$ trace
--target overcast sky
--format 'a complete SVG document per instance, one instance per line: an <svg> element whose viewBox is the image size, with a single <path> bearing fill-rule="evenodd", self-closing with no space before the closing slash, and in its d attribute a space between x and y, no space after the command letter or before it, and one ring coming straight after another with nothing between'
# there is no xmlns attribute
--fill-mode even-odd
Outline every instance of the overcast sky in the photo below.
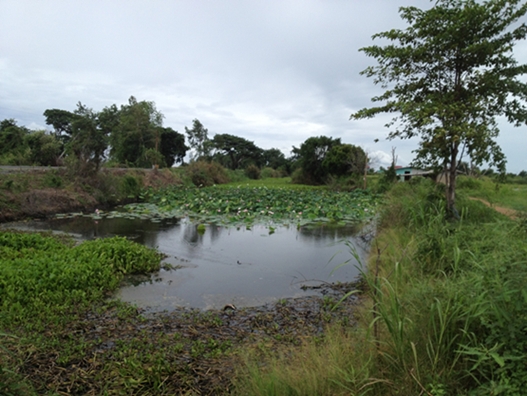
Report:
<svg viewBox="0 0 527 396"><path fill-rule="evenodd" d="M388 117L357 121L349 121L350 113L372 105L371 98L381 92L370 79L358 74L374 61L357 50L372 43L371 36L378 32L405 27L398 14L398 7L410 5L427 8L432 4L427 0L239 0L204 1L196 0L124 0L56 1L0 0L0 120L11 118L32 129L47 129L42 112L52 108L73 111L79 101L97 111L113 104L124 105L132 94L139 100L153 101L165 117L164 125L182 133L197 117L209 131L209 138L218 133L226 133L246 138L263 149L278 148L289 156L293 145L297 147L309 137L323 135L341 139L343 143L360 145L377 159L375 167L388 165L392 147L396 148L399 165L407 165L413 158L416 141L398 140L386 141ZM527 170L527 127L514 128L503 123L499 142L508 159L508 171ZM527 62L527 46L523 42L514 52L519 62Z"/></svg>

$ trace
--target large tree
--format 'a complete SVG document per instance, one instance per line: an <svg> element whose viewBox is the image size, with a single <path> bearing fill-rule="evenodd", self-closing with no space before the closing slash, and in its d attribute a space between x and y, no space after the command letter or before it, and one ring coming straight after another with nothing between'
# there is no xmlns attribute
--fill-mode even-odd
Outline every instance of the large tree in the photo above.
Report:
<svg viewBox="0 0 527 396"><path fill-rule="evenodd" d="M365 69L362 74L374 78L374 82L387 90L382 95L373 98L373 102L384 102L378 106L363 109L350 116L356 119L372 117L380 113L396 113L389 126L394 128L388 134L388 139L420 137L419 147L416 151L416 163L447 171L446 196L448 208L455 213L456 172L462 156L466 154L475 165L486 163L497 166L500 171L505 171L505 158L496 141L499 132L496 117L503 115L517 126L527 121L527 110L525 104L527 97L527 84L518 78L527 72L527 65L519 65L513 56L514 43L526 37L527 27L525 23L517 23L527 12L527 4L520 0L437 0L435 6L427 10L410 7L400 7L400 16L410 25L404 30L396 29L376 34L372 37L390 41L388 45L364 47L361 51L377 60L378 65Z"/></svg>
<svg viewBox="0 0 527 396"><path fill-rule="evenodd" d="M98 114L91 109L79 102L74 113L77 117L73 121L71 125L71 138L66 145L66 151L76 158L77 171L82 174L87 175L94 174L99 170L101 163L104 158L104 154L108 146L107 139L107 133L99 127Z"/></svg>
<svg viewBox="0 0 527 396"><path fill-rule="evenodd" d="M172 167L176 163L182 163L187 152L188 148L185 144L185 139L184 135L176 131L169 127L163 128L161 126L160 133L160 142L159 151L163 157L167 167Z"/></svg>
<svg viewBox="0 0 527 396"><path fill-rule="evenodd" d="M328 174L338 176L361 175L364 173L367 166L367 155L361 147L348 144L342 144L334 146L330 149L322 163L322 166Z"/></svg>
<svg viewBox="0 0 527 396"><path fill-rule="evenodd" d="M321 184L325 182L329 174L328 169L323 164L328 154L333 147L342 144L340 138L334 138L323 136L311 137L304 141L299 148L293 147L292 151L294 158L301 169L303 182L315 184Z"/></svg>
<svg viewBox="0 0 527 396"><path fill-rule="evenodd" d="M54 130L56 137L65 142L66 142L70 139L72 131L72 123L77 117L77 115L71 112L65 110L59 109L46 109L43 114L46 120L45 119L46 124L52 126Z"/></svg>
<svg viewBox="0 0 527 396"><path fill-rule="evenodd" d="M219 161L226 163L228 167L234 170L248 164L248 162L258 163L261 158L263 150L258 147L252 142L240 137L227 134L216 134L212 141L212 145L216 151L216 157L221 156L224 161Z"/></svg>
<svg viewBox="0 0 527 396"><path fill-rule="evenodd" d="M162 127L162 123L164 116L157 110L154 102L144 101L137 101L136 97L131 96L127 105L123 105L118 113L119 119L111 133L110 138L111 149L110 154L114 160L120 163L140 167L151 166L149 159L146 154L149 149L153 149L157 151L161 139L159 127ZM109 118L110 122L114 122L111 116L112 113L110 109Z"/></svg>
<svg viewBox="0 0 527 396"><path fill-rule="evenodd" d="M20 152L24 151L26 147L25 142L25 138L28 133L29 135L29 130L24 127L18 126L16 121L13 119L6 119L0 122L0 155L11 153Z"/></svg>
<svg viewBox="0 0 527 396"><path fill-rule="evenodd" d="M190 147L194 152L192 156L192 160L198 160L199 158L208 157L210 154L211 148L211 142L208 136L208 131L198 119L193 119L193 125L191 129L185 128L185 133Z"/></svg>

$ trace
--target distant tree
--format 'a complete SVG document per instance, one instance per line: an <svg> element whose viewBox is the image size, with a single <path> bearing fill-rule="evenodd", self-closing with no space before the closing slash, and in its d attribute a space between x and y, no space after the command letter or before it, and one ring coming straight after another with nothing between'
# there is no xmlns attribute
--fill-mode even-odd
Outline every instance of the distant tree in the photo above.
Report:
<svg viewBox="0 0 527 396"><path fill-rule="evenodd" d="M29 133L28 129L24 127L18 126L16 121L13 119L6 119L0 122L0 155L11 153L21 152L26 149L25 136Z"/></svg>
<svg viewBox="0 0 527 396"><path fill-rule="evenodd" d="M216 134L212 141L212 146L216 152L216 157L220 156L225 158L229 168L234 170L240 168L240 167L249 165L251 162L255 163L259 162L262 155L263 150L257 147L254 143L243 138L227 134Z"/></svg>
<svg viewBox="0 0 527 396"><path fill-rule="evenodd" d="M262 158L262 166L269 167L275 169L286 166L287 160L284 154L280 150L275 148L271 148L263 151Z"/></svg>
<svg viewBox="0 0 527 396"><path fill-rule="evenodd" d="M162 127L162 121L164 117L156 108L154 102L143 101L138 102L136 98L131 96L127 105L122 105L119 114L119 121L114 123L115 127L112 131L109 139L111 148L110 153L111 157L117 162L138 167L150 167L150 162L146 155L148 149L156 148L156 143L159 144L159 127Z"/></svg>
<svg viewBox="0 0 527 396"><path fill-rule="evenodd" d="M328 176L328 168L323 165L330 150L335 146L341 145L340 138L334 139L330 137L322 136L317 137L311 137L309 138L301 144L300 148L293 147L293 156L301 170L304 182L309 182L313 184L320 184L325 183Z"/></svg>
<svg viewBox="0 0 527 396"><path fill-rule="evenodd" d="M74 113L76 117L71 124L71 138L66 145L66 152L75 158L76 172L86 176L94 174L99 170L101 163L104 158L104 154L108 146L107 137L106 132L99 127L98 114L91 109L79 102Z"/></svg>
<svg viewBox="0 0 527 396"><path fill-rule="evenodd" d="M456 175L461 154L465 152L474 164L479 166L485 162L496 166L501 173L505 171L505 158L495 140L499 132L495 118L502 115L517 125L527 122L527 84L517 78L527 72L527 65L518 65L512 53L515 42L526 38L527 28L525 22L514 25L527 13L527 2L520 0L437 0L434 7L424 10L413 7L401 7L400 15L410 26L405 30L396 29L376 34L374 38L388 39L390 43L384 46L373 46L362 48L363 52L377 60L378 66L368 68L362 72L384 88L393 87L371 100L385 103L377 107L363 109L351 115L354 119L369 118L384 112L397 114L390 125L397 125L396 129L388 134L388 138L411 138L417 136L421 139L417 152L416 164L446 170L448 174L445 193L448 209L456 216L455 203Z"/></svg>
<svg viewBox="0 0 527 396"><path fill-rule="evenodd" d="M46 131L31 131L25 138L27 146L30 148L30 163L35 165L46 166L57 166L59 158L61 154L63 145L61 141L54 135L47 134Z"/></svg>
<svg viewBox="0 0 527 396"><path fill-rule="evenodd" d="M518 176L523 177L521 178L526 178L527 176L527 171L523 170L520 172L519 172Z"/></svg>
<svg viewBox="0 0 527 396"><path fill-rule="evenodd" d="M120 121L120 110L114 103L112 106L106 107L97 114L97 123L98 127L102 132L105 136L109 136L118 129Z"/></svg>
<svg viewBox="0 0 527 396"><path fill-rule="evenodd" d="M71 136L72 130L72 122L77 118L75 114L71 112L65 110L57 109L46 109L43 114L46 119L45 121L47 125L50 125L54 128L55 136L64 142L64 143L68 141Z"/></svg>
<svg viewBox="0 0 527 396"><path fill-rule="evenodd" d="M335 145L331 148L322 162L322 166L327 174L331 174L336 176L357 175L363 175L367 165L367 155L361 147L348 144L341 144L339 145Z"/></svg>
<svg viewBox="0 0 527 396"><path fill-rule="evenodd" d="M198 119L194 119L192 129L185 128L185 132L190 147L194 152L192 158L193 160L197 160L201 158L207 158L210 154L211 148L211 142L208 136L208 129L206 129Z"/></svg>
<svg viewBox="0 0 527 396"><path fill-rule="evenodd" d="M164 161L167 167L172 167L176 163L182 163L187 152L188 148L185 144L185 139L184 135L179 133L171 128L161 128L160 132L161 140L159 150L164 159Z"/></svg>

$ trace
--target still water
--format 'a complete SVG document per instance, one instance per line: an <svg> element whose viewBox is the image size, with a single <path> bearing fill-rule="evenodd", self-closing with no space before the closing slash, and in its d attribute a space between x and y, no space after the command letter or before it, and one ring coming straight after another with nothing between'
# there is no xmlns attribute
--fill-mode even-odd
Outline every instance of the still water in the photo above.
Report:
<svg viewBox="0 0 527 396"><path fill-rule="evenodd" d="M356 280L359 274L358 263L353 259L345 240L355 246L359 255L364 256L368 247L357 234L357 230L352 227L276 227L272 233L267 226L254 225L249 228L207 225L204 233L198 232L198 226L187 219L174 220L156 223L148 220L119 218L105 218L95 221L87 216L67 219L57 219L8 224L7 227L28 230L48 230L68 233L81 240L119 235L160 251L167 255L166 262L177 268L172 270L162 270L134 285L125 286L119 290L116 297L154 311L170 310L176 307L186 307L206 309L220 308L228 304L234 304L239 307L261 305L284 298L298 297L317 294L318 290L308 287L322 285L326 282L348 282ZM335 270L336 266L348 260L349 264Z"/></svg>

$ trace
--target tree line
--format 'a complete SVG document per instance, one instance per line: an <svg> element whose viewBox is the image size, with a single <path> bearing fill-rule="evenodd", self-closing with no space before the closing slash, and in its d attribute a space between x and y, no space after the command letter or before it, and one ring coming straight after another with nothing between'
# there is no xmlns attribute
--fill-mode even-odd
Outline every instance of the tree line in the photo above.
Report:
<svg viewBox="0 0 527 396"><path fill-rule="evenodd" d="M95 175L102 165L123 167L156 168L171 167L178 164L184 165L187 154L191 162L200 161L215 162L231 170L254 168L258 170L268 168L278 170L284 175L290 175L294 170L301 182L313 184L327 183L328 178L358 175L362 174L367 164L367 158L363 149L357 146L342 143L340 139L323 136L310 137L297 148L293 146L291 156L287 157L277 148L263 149L245 138L225 133L209 135L208 129L197 119L193 119L191 128L185 127L184 134L163 125L164 116L152 101L139 101L132 95L126 104L119 107L115 104L104 108L98 112L79 102L75 110L51 109L44 110L45 121L53 130L32 130L20 125L13 119L6 119L0 122L0 163L8 165L29 165L52 166L65 165L81 176Z"/></svg>

